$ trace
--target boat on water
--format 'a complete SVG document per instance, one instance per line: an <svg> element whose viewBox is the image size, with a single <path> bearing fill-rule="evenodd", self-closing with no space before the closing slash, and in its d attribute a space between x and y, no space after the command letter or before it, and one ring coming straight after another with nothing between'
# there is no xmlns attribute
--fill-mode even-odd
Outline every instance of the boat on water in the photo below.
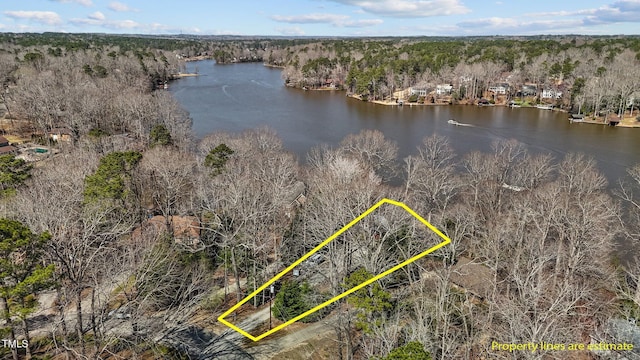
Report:
<svg viewBox="0 0 640 360"><path fill-rule="evenodd" d="M554 106L552 105L536 105L536 108L544 110L553 110Z"/></svg>
<svg viewBox="0 0 640 360"><path fill-rule="evenodd" d="M513 108L519 108L522 106L519 104L514 103L516 102L509 102L508 105L508 107Z"/></svg>
<svg viewBox="0 0 640 360"><path fill-rule="evenodd" d="M471 124L461 123L456 121L452 119L448 120L447 122L450 124L458 126L475 127L475 126Z"/></svg>

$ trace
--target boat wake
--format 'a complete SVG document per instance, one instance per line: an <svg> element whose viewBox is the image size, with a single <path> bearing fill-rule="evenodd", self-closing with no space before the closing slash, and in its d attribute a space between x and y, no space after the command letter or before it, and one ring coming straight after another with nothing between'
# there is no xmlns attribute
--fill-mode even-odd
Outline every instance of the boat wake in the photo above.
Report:
<svg viewBox="0 0 640 360"><path fill-rule="evenodd" d="M451 119L447 121L449 122L447 123L458 126L475 127L475 125L463 123L458 122L452 119Z"/></svg>
<svg viewBox="0 0 640 360"><path fill-rule="evenodd" d="M251 80L251 82L259 86L266 88L273 88L273 86L272 85L267 83L263 81L261 81Z"/></svg>
<svg viewBox="0 0 640 360"><path fill-rule="evenodd" d="M225 95L226 96L233 101L237 103L241 103L227 91L227 87L228 89L229 85L223 85L222 88L222 90Z"/></svg>

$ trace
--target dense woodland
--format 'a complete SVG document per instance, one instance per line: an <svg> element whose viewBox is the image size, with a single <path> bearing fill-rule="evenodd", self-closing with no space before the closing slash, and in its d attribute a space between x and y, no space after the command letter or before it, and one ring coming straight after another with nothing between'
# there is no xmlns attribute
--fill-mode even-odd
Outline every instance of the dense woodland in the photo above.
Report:
<svg viewBox="0 0 640 360"><path fill-rule="evenodd" d="M496 141L489 153L454 154L448 140L435 134L426 138L413 156L399 160L396 145L376 130L347 136L338 147L319 146L302 166L271 129L257 129L240 134L214 133L197 142L191 132L190 119L168 92L155 87L185 67L180 57L208 53L237 59L258 59L282 66L289 81L314 81L337 76L354 91L366 93L369 79L380 93L421 82L442 81L467 74L478 88L489 85L506 72L541 83L558 76L573 87L572 96L584 107L613 109L630 94L620 89L636 90L640 42L634 38L408 40L296 40L206 41L90 35L0 35L1 101L8 107L2 127L6 133L33 134L33 141L54 147L60 152L34 164L11 155L0 155L0 318L0 338L27 340L26 349L0 348L0 356L7 358L145 359L150 358L251 358L250 347L214 321L220 314L381 199L401 200L449 237L453 243L303 320L331 329L324 356L339 359L610 359L616 352L567 352L546 350L516 353L491 350L491 341L521 343L545 341L549 343L634 342L640 332L640 263L619 264L615 240L636 244L640 230L640 166L634 167L613 192L590 158L574 153L560 159L528 154L525 146L515 141ZM274 295L264 292L243 306L244 316L273 302L275 322L285 321L439 242L437 237L402 210L386 206L339 237L322 251L324 261L306 266L310 276L284 278ZM73 141L54 143L46 134L53 128L71 129ZM192 346L183 336L194 328L207 335L199 346ZM624 354L628 358L640 355L640 347ZM465 274L462 264L471 262L473 271ZM481 92L469 88L463 97ZM54 307L42 312L44 302Z"/></svg>

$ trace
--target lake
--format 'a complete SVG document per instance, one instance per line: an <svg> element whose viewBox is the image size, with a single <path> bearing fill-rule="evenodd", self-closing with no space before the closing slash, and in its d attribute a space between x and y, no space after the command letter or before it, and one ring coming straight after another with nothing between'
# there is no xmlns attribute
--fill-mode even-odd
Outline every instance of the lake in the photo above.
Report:
<svg viewBox="0 0 640 360"><path fill-rule="evenodd" d="M199 138L216 131L237 132L266 125L278 133L287 149L298 155L302 160L311 148L323 143L336 145L348 134L357 133L364 129L378 129L398 144L401 158L415 153L423 138L436 133L448 137L459 155L476 150L489 151L492 141L500 139L515 139L525 144L532 153L552 153L558 160L569 152L580 152L596 158L600 169L614 186L618 179L626 174L625 169L640 161L640 129L624 128L569 122L566 113L530 108L483 107L469 106L383 106L346 98L344 92L307 91L285 87L281 76L282 70L266 67L258 63L223 65L216 65L213 60L187 63L187 72L198 72L201 76L183 78L172 83L169 90L193 118L193 130ZM472 126L456 126L448 123L449 118Z"/></svg>

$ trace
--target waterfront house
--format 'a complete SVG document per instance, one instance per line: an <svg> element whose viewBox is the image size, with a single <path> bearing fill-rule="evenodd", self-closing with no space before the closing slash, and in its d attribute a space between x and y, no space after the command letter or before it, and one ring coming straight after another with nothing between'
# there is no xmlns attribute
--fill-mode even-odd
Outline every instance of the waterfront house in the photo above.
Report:
<svg viewBox="0 0 640 360"><path fill-rule="evenodd" d="M542 91L541 95L541 99L558 99L562 98L562 91L550 88L546 88Z"/></svg>
<svg viewBox="0 0 640 360"><path fill-rule="evenodd" d="M489 91L494 93L498 95L505 95L509 89L509 85L505 83L501 83L503 84L498 84L495 86L489 87Z"/></svg>
<svg viewBox="0 0 640 360"><path fill-rule="evenodd" d="M338 80L332 79L327 79L323 84L322 86L327 89L334 90L339 89L340 87L340 83Z"/></svg>
<svg viewBox="0 0 640 360"><path fill-rule="evenodd" d="M474 78L470 76L466 76L464 75L459 77L459 82L462 83L470 83L473 79Z"/></svg>
<svg viewBox="0 0 640 360"><path fill-rule="evenodd" d="M453 87L451 84L440 84L436 86L436 94L439 95L448 95L452 93Z"/></svg>
<svg viewBox="0 0 640 360"><path fill-rule="evenodd" d="M525 97L530 96L536 96L537 94L537 85L535 84L524 84L519 92L519 96Z"/></svg>
<svg viewBox="0 0 640 360"><path fill-rule="evenodd" d="M16 152L17 148L11 145L10 144L8 140L3 136L0 136L0 155L12 154Z"/></svg>
<svg viewBox="0 0 640 360"><path fill-rule="evenodd" d="M427 96L430 91L430 89L426 87L421 87L415 88L411 87L409 90L410 97L411 96L416 96L423 97Z"/></svg>

